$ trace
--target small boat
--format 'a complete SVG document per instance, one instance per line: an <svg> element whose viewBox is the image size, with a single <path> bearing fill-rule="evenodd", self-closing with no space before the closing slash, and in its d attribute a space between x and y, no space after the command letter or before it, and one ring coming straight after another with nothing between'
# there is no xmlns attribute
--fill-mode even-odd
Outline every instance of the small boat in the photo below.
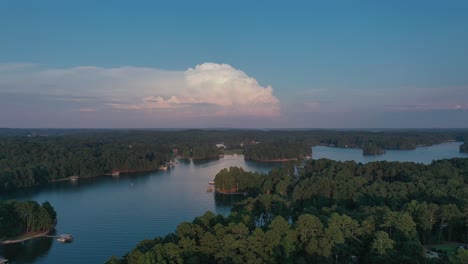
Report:
<svg viewBox="0 0 468 264"><path fill-rule="evenodd" d="M213 181L211 181L207 184L211 185L215 185L215 182Z"/></svg>
<svg viewBox="0 0 468 264"><path fill-rule="evenodd" d="M0 264L6 264L10 262L6 259L0 256Z"/></svg>
<svg viewBox="0 0 468 264"><path fill-rule="evenodd" d="M72 242L73 238L73 236L69 234L63 234L57 237L57 241L61 242L62 243L68 243Z"/></svg>

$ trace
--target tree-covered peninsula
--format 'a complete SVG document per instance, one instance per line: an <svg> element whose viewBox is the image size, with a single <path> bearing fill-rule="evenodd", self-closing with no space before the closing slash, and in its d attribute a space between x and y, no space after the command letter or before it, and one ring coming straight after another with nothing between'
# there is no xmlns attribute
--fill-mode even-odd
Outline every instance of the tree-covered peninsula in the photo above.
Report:
<svg viewBox="0 0 468 264"><path fill-rule="evenodd" d="M57 222L57 215L55 210L49 202L45 202L40 204L34 201L11 201L1 202L0 200L0 242L5 243L9 241L22 240L26 239L39 233L45 233L54 228Z"/></svg>
<svg viewBox="0 0 468 264"><path fill-rule="evenodd" d="M250 144L245 147L244 154L245 159L249 160L267 162L283 161L296 160L306 156L311 155L311 145L303 143L293 143L281 140L273 142L267 143L258 143Z"/></svg>
<svg viewBox="0 0 468 264"><path fill-rule="evenodd" d="M366 164L351 162L339 162L322 159L307 161L301 170L296 174L292 164L287 164L284 168L272 170L268 175L259 175L236 168L221 171L216 180L227 181L230 176L236 178L230 182L249 180L241 187L251 190L249 196L236 205L227 217L208 212L190 222L181 223L173 234L141 242L123 258L111 258L108 263L353 263L465 263L468 251L459 249L449 254L439 252L437 258L429 259L426 247L436 247L440 243L455 244L468 242L468 159L439 160L427 165L410 162L373 162Z"/></svg>

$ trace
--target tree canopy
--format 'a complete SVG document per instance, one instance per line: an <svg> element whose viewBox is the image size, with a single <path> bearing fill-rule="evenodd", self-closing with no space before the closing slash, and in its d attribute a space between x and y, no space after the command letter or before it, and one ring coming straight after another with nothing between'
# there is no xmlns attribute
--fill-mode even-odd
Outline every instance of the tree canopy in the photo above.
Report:
<svg viewBox="0 0 468 264"><path fill-rule="evenodd" d="M192 221L180 224L175 232L167 236L143 241L121 259L113 258L110 263L290 263L348 263L352 261L363 263L445 263L449 261L461 264L467 254L461 250L455 256L443 256L437 260L426 259L423 245L445 241L468 242L468 187L468 159L439 160L427 165L410 162L373 162L365 164L350 162L340 162L324 159L307 161L297 173L294 163L289 163L264 175L246 172L239 168L222 169L215 180L216 185L224 181L245 181L244 189L249 189L249 195L235 206L227 217L208 212Z"/></svg>
<svg viewBox="0 0 468 264"><path fill-rule="evenodd" d="M5 202L0 202L0 239L10 238L23 233L45 231L49 230L54 227L57 221L57 215L55 210L49 202L45 202L41 205L34 201L7 201Z"/></svg>

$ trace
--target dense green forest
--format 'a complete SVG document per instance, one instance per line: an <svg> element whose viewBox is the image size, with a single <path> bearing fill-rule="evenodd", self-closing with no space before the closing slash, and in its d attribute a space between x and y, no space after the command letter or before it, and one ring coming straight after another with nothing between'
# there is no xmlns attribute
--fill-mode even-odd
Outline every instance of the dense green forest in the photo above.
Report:
<svg viewBox="0 0 468 264"><path fill-rule="evenodd" d="M245 146L244 155L246 160L266 161L289 160L311 155L311 145L306 144L302 143L295 143L287 142L283 140L273 142L269 143L264 143L252 144Z"/></svg>
<svg viewBox="0 0 468 264"><path fill-rule="evenodd" d="M463 141L466 137L467 130L421 130L372 132L366 131L310 130L273 130L269 131L253 130L168 130L164 131L154 130L114 130L60 129L0 129L0 191L10 190L44 184L71 176L87 177L100 175L115 170L137 171L142 170L153 170L176 156L183 158L201 159L216 158L223 152L214 146L221 142L228 146L243 146L246 159L263 160L291 159L310 154L310 147L314 145L327 145L341 147L363 147L371 143L378 149L411 149L421 145L429 145L451 140Z"/></svg>
<svg viewBox="0 0 468 264"><path fill-rule="evenodd" d="M247 192L257 191L258 186L260 185L263 180L263 175L257 172L247 172L242 169L244 168L234 167L225 168L216 174L214 181L216 190L220 192L226 193Z"/></svg>
<svg viewBox="0 0 468 264"><path fill-rule="evenodd" d="M236 205L229 216L225 217L208 212L191 222L181 223L173 234L151 240L144 240L120 260L114 257L108 263L348 263L352 262L369 263L468 263L468 250L460 249L450 256L441 254L435 259L426 258L424 245L432 245L446 241L462 243L468 243L468 159L439 160L427 165L410 162L373 162L365 164L351 162L338 162L324 159L307 161L298 172L294 167L294 163L287 164L284 168L274 169L267 175L246 172L239 168L223 169L214 181L217 186L229 177L234 177L239 183L239 188L250 189L249 196Z"/></svg>
<svg viewBox="0 0 468 264"><path fill-rule="evenodd" d="M190 159L196 159L194 160L201 159L217 159L222 153L223 152L214 145L216 144L206 145L208 144L202 145L197 145L188 146L188 145L183 146L183 151L180 156L181 158Z"/></svg>
<svg viewBox="0 0 468 264"><path fill-rule="evenodd" d="M55 210L49 202L45 202L41 205L34 201L8 201L4 202L0 201L0 240L14 237L23 233L34 232L47 231L53 228L57 221L57 215Z"/></svg>

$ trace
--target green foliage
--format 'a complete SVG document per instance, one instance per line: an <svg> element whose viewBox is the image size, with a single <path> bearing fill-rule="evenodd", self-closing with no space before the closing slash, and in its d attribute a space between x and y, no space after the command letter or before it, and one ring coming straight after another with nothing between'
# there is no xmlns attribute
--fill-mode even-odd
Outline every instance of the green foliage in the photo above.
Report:
<svg viewBox="0 0 468 264"><path fill-rule="evenodd" d="M466 131L452 130L390 131L386 132L346 131L307 130L299 131L217 130L191 130L169 131L135 130L129 131L122 130L51 129L0 129L0 191L39 185L71 176L79 176L84 177L101 175L114 170L132 171L153 170L176 156L183 158L202 159L217 158L223 152L214 146L222 141L227 147L238 148L244 147L245 159L264 160L283 160L294 159L311 154L311 145L329 145L339 147L365 147L370 144L380 149L413 149L417 146L437 144L449 140L463 140L466 136Z"/></svg>
<svg viewBox="0 0 468 264"><path fill-rule="evenodd" d="M245 159L249 160L264 161L274 161L291 160L300 158L311 154L311 146L309 145L298 143L293 143L285 141L274 141L276 142L266 143L251 144L246 146L244 151Z"/></svg>
<svg viewBox="0 0 468 264"><path fill-rule="evenodd" d="M243 192L257 190L260 185L262 181L262 175L258 173L254 172L245 172L242 168L234 167L225 168L220 171L216 175L214 180L216 189L222 192Z"/></svg>
<svg viewBox="0 0 468 264"><path fill-rule="evenodd" d="M422 244L436 243L440 240L468 241L468 192L465 184L468 180L468 159L455 159L436 161L428 165L405 162L374 162L363 164L352 162L339 162L324 159L307 161L297 175L288 166L270 171L267 175L245 172L241 167L220 170L214 181L218 189L223 185L230 187L239 185L239 190L249 190L249 196L237 204L227 218L209 213L197 218L191 223L180 223L175 233L164 238L157 238L144 246L139 246L120 261L127 263L143 259L149 263L189 262L218 263L349 263L357 256L361 263L428 263ZM464 263L464 251L450 258L455 263Z"/></svg>
<svg viewBox="0 0 468 264"><path fill-rule="evenodd" d="M385 153L385 150L377 145L370 142L363 146L362 145L363 155L381 155Z"/></svg>
<svg viewBox="0 0 468 264"><path fill-rule="evenodd" d="M371 248L379 255L387 255L389 250L393 249L394 247L395 241L392 240L387 233L382 231L377 231L379 232L376 232L374 240L373 239Z"/></svg>
<svg viewBox="0 0 468 264"><path fill-rule="evenodd" d="M8 201L6 202L0 202L0 238L4 238L13 237L22 233L44 231L49 230L54 227L57 221L57 215L55 209L51 206L49 202L45 202L41 205L34 201Z"/></svg>
<svg viewBox="0 0 468 264"><path fill-rule="evenodd" d="M450 262L454 264L464 264L468 263L468 250L464 249L458 249L456 254L450 258Z"/></svg>

